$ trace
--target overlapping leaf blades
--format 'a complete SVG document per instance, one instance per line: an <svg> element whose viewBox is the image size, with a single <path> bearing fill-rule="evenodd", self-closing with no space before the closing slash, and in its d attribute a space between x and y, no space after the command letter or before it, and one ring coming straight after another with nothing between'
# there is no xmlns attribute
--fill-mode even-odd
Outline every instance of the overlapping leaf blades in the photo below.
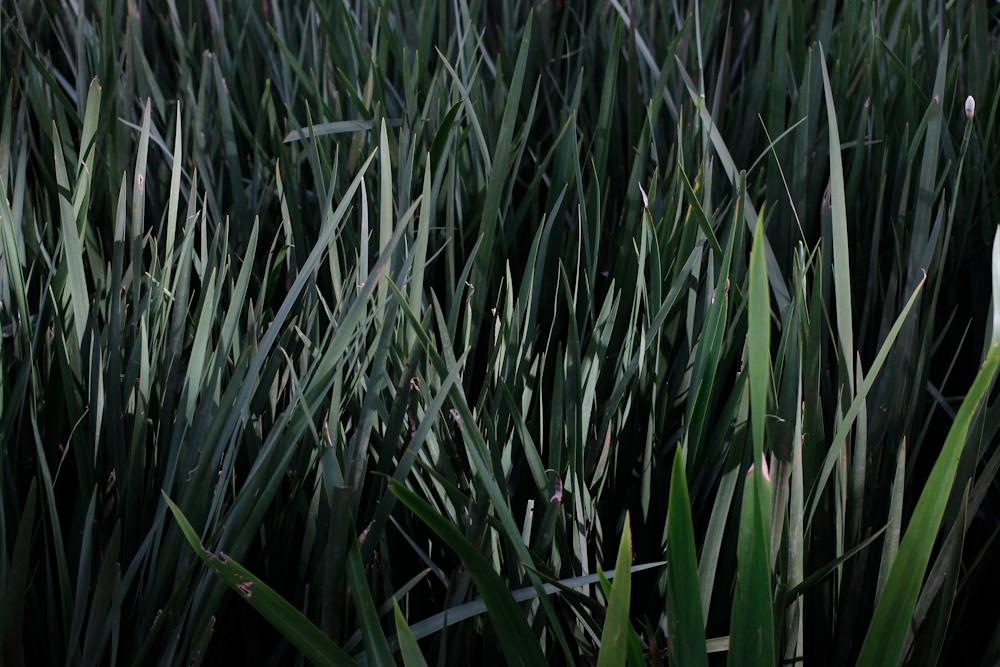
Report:
<svg viewBox="0 0 1000 667"><path fill-rule="evenodd" d="M351 664L639 664L651 662L758 664L968 664L989 656L1000 634L992 568L1000 409L990 401L996 377L1000 271L988 255L997 227L998 10L985 2L767 2L731 8L720 2L503 3L414 1L166 2L2 2L0 62L10 78L0 99L0 649L6 665L220 664ZM976 96L978 115L965 117L967 94Z"/></svg>

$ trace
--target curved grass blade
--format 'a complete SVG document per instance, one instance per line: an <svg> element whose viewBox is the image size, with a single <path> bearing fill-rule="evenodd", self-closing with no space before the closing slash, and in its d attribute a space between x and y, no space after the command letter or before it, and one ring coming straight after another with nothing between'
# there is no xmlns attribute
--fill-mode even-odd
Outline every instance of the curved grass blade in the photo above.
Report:
<svg viewBox="0 0 1000 667"><path fill-rule="evenodd" d="M823 489L832 471L849 432L891 348L911 309L916 302L926 281L925 279L920 282L894 323L856 394L852 403L845 415L828 451L819 476L812 491L806 521L807 529L811 524L812 518L820 501Z"/></svg>
<svg viewBox="0 0 1000 667"><path fill-rule="evenodd" d="M324 634L305 616L278 594L235 561L222 554L218 557L204 549L196 532L179 508L164 494L164 498L185 537L198 556L229 586L238 593L314 664L321 667L349 667L357 664L346 653Z"/></svg>
<svg viewBox="0 0 1000 667"><path fill-rule="evenodd" d="M387 487L393 493L456 552L469 571L480 593L493 622L502 648L510 663L528 665L546 665L547 661L524 616L503 580L496 574L491 563L465 538L453 524L439 513L428 503L402 484L391 479Z"/></svg>
<svg viewBox="0 0 1000 667"><path fill-rule="evenodd" d="M373 120L348 120L317 124L309 128L291 131L282 141L286 144L315 137L337 134L373 130ZM383 119L384 124L388 127L398 127L402 125L402 119Z"/></svg>
<svg viewBox="0 0 1000 667"><path fill-rule="evenodd" d="M410 628L417 640L423 638L450 626L488 611L483 599L477 599L435 614L414 624ZM599 582L602 575L605 579L614 579L615 571L608 571L560 580L553 580L540 572L533 570L542 579L549 582L544 584L544 592L549 595L559 593L569 597L578 596L577 600L590 600L593 606L598 607L599 603L591 598L587 598L577 589ZM536 599L539 593L535 587L530 586L512 591L511 595L516 602L524 602ZM630 573L635 573L661 567L666 564L666 560L631 566Z"/></svg>
<svg viewBox="0 0 1000 667"><path fill-rule="evenodd" d="M895 667L899 661L912 615L955 477L958 465L973 419L987 395L1000 361L1000 344L994 335L987 357L960 408L917 503L878 602L857 663L861 667ZM993 277L1000 275L1000 228L994 238L993 257ZM993 292L994 318L1000 306L1000 294Z"/></svg>

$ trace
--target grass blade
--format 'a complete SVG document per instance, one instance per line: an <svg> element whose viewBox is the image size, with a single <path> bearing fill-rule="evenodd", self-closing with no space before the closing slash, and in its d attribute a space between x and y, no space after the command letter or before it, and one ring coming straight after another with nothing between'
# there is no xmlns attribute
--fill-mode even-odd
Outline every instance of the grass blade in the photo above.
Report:
<svg viewBox="0 0 1000 667"><path fill-rule="evenodd" d="M852 399L855 388L853 362L855 358L853 336L852 303L847 227L847 210L842 159L837 116L823 48L821 43L820 48L820 62L823 75L829 131L829 154L831 174L830 181L833 230L833 266L837 329L844 361L843 367L846 371L848 380L847 394L843 397L848 401Z"/></svg>
<svg viewBox="0 0 1000 667"><path fill-rule="evenodd" d="M480 225L480 241L485 248L492 250L496 234L496 226L501 214L500 206L511 148L514 128L524 80L531 40L533 13L529 13L524 29L520 47L491 163L492 167L483 204L483 213ZM489 286L488 277L494 254L489 251L477 255L471 275L471 284L477 287L471 298L473 330L471 340L476 341Z"/></svg>
<svg viewBox="0 0 1000 667"><path fill-rule="evenodd" d="M668 648L671 661L677 664L707 667L706 641L700 596L695 541L682 454L678 446L675 454L671 477L670 504L668 508L667 529L667 593Z"/></svg>
<svg viewBox="0 0 1000 667"><path fill-rule="evenodd" d="M419 646L402 613L397 600L393 600L394 613L398 639L405 667L428 667L420 650Z"/></svg>
<svg viewBox="0 0 1000 667"><path fill-rule="evenodd" d="M960 457L965 445L972 420L994 379L1000 360L1000 344L995 340L991 343L988 355L961 406L920 496L900 545L867 633L858 661L862 667L877 666L894 667L899 661L911 617L951 490ZM993 276L1000 274L1000 229L994 238L993 255ZM1000 294L994 293L994 305L1000 304Z"/></svg>
<svg viewBox="0 0 1000 667"><path fill-rule="evenodd" d="M357 664L302 614L263 582L232 559L221 554L217 557L202 546L197 534L178 507L169 498L163 496L186 539L200 559L243 599L254 608L314 664L323 667L346 667Z"/></svg>
<svg viewBox="0 0 1000 667"><path fill-rule="evenodd" d="M598 667L615 667L625 664L628 650L629 638L633 631L630 618L631 580L629 571L632 557L632 540L629 516L627 512L618 550L615 571L615 578L611 588L607 615L602 633L602 639L597 663Z"/></svg>
<svg viewBox="0 0 1000 667"><path fill-rule="evenodd" d="M391 481L388 489L449 545L459 556L473 578L493 621L502 649L512 664L539 665L548 664L520 609L514 600L510 591L494 570L492 565L482 555L451 523L404 485Z"/></svg>

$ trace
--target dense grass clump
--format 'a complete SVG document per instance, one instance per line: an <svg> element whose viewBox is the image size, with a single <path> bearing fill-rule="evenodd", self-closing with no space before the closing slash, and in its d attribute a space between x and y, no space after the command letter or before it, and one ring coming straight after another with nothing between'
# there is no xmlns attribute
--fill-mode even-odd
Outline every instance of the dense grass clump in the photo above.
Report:
<svg viewBox="0 0 1000 667"><path fill-rule="evenodd" d="M997 557L1000 400L992 400L1000 357L1000 181L997 110L1000 93L1000 5L984 0L807 1L482 0L2 0L0 15L0 567L0 663L7 665L563 665L996 665L1000 651Z"/></svg>

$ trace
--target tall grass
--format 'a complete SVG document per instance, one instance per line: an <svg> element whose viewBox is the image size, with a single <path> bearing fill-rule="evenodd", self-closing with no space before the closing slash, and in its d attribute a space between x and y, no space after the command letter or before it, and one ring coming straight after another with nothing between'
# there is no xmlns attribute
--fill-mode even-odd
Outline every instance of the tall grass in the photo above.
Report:
<svg viewBox="0 0 1000 667"><path fill-rule="evenodd" d="M205 0L6 0L0 4L0 113L0 642L3 665L455 665L476 664L872 665L997 664L1000 646L996 569L1000 404L991 400L1000 360L1000 261L997 112L1000 95L1000 5L982 0L861 2L576 0L488 3L475 0Z"/></svg>

